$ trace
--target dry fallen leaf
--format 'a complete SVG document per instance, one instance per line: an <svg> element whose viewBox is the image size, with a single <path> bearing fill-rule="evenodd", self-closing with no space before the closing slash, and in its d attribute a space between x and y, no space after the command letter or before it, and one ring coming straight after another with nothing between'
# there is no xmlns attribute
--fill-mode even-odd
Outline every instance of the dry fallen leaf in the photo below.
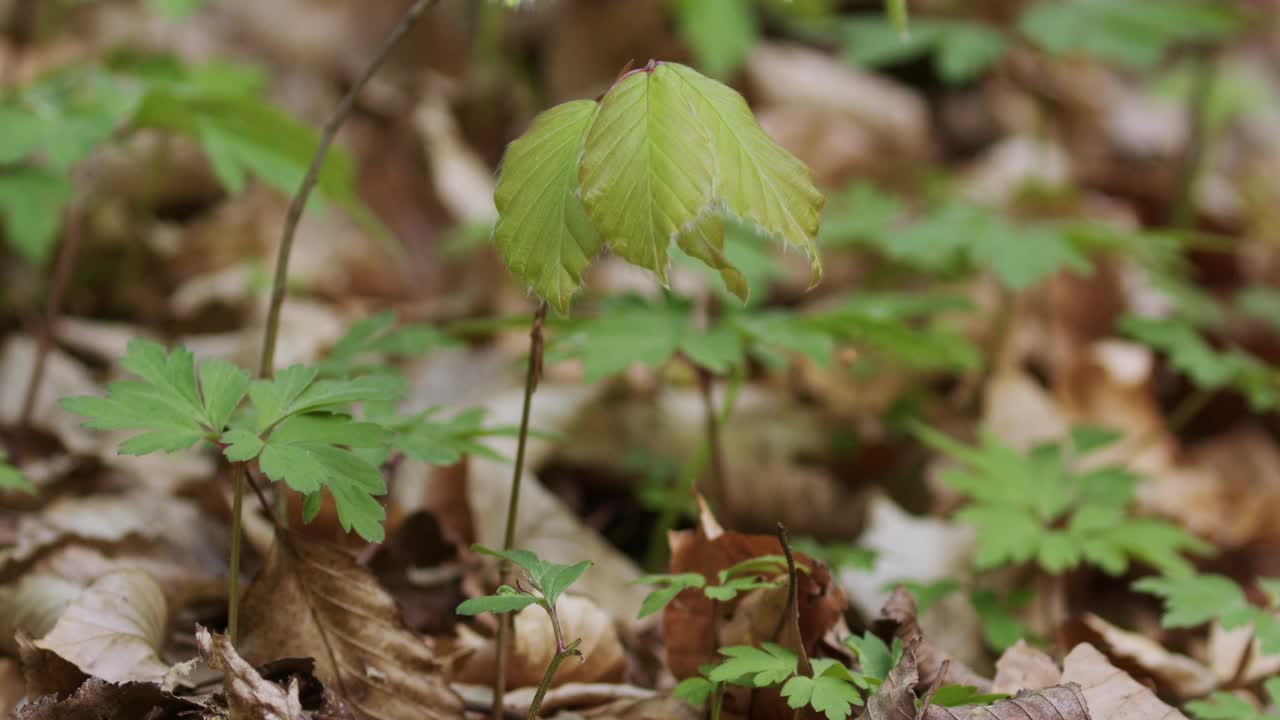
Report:
<svg viewBox="0 0 1280 720"><path fill-rule="evenodd" d="M31 638L41 638L49 632L67 607L84 590L82 585L57 576L45 574L28 574L12 586L0 588L0 650L10 654L17 654L15 635L20 632Z"/></svg>
<svg viewBox="0 0 1280 720"><path fill-rule="evenodd" d="M1005 651L996 663L996 676L992 684L991 691L995 693L1011 694L1023 690L1038 690L1058 684L1061 677L1061 671L1050 656L1020 639L1016 644Z"/></svg>
<svg viewBox="0 0 1280 720"><path fill-rule="evenodd" d="M249 662L260 663L282 657L314 657L317 677L341 696L358 720L389 720L407 717L428 718L456 718L462 714L462 701L442 682L441 670L424 640L404 627L394 600L378 585L376 579L342 550L314 540L301 541L286 531L279 535L277 547L247 590L242 602L244 639L240 652Z"/></svg>
<svg viewBox="0 0 1280 720"><path fill-rule="evenodd" d="M867 698L865 713L860 717L869 720L909 720L916 716L916 699L915 688L920 679L918 668L916 651L919 646L919 640L906 642L902 657L890 671L880 686Z"/></svg>
<svg viewBox="0 0 1280 720"><path fill-rule="evenodd" d="M1104 720L1101 716L1091 714L1081 688L1072 682L1035 691L1024 691L1012 697L984 706L966 706L944 707L930 705L923 714L922 720L959 720L978 717L994 720Z"/></svg>
<svg viewBox="0 0 1280 720"><path fill-rule="evenodd" d="M568 660L561 665L553 681L553 686L574 683L614 682L621 679L626 659L611 615L587 598L565 594L558 600L557 609L566 643L580 638L581 658ZM514 642L508 653L507 687L512 689L537 686L556 652L555 636L545 611L536 605L517 612L514 619ZM456 682L489 685L494 682L496 661L494 641L462 626L456 646L447 653L464 655L455 665L449 680Z"/></svg>
<svg viewBox="0 0 1280 720"><path fill-rule="evenodd" d="M905 646L914 648L914 661L917 666L921 683L927 687L936 681L937 675L945 669L945 674L941 684L956 684L971 685L985 692L991 685L991 681L979 675L967 666L951 657L934 645L921 630L917 620L917 613L915 601L906 589L898 586L882 609L880 619L876 624L877 632L883 636L881 628L901 639Z"/></svg>
<svg viewBox="0 0 1280 720"><path fill-rule="evenodd" d="M266 720L304 720L297 681L291 681L287 690L262 678L258 672L238 655L225 635L212 635L206 628L198 627L196 633L197 647L202 658L213 668L222 672L224 677L224 687L233 716Z"/></svg>
<svg viewBox="0 0 1280 720"><path fill-rule="evenodd" d="M1074 647L1064 660L1062 682L1079 684L1094 720L1187 720L1182 713L1160 701L1153 692L1110 663L1104 655L1087 642Z"/></svg>
<svg viewBox="0 0 1280 720"><path fill-rule="evenodd" d="M66 698L49 695L35 699L17 711L16 720L90 720L119 719L176 720L183 717L194 717L204 709L198 704L163 691L155 684L143 682L115 684L93 677L82 684Z"/></svg>
<svg viewBox="0 0 1280 720"><path fill-rule="evenodd" d="M165 636L169 610L163 591L148 574L136 570L121 570L104 576L85 589L68 607L48 634L34 642L36 646L55 653L74 664L85 673L115 683L138 681L160 683L169 668L160 658L158 653Z"/></svg>
<svg viewBox="0 0 1280 720"><path fill-rule="evenodd" d="M1218 680L1211 669L1187 656L1172 652L1144 635L1123 630L1107 622L1093 613L1087 613L1082 619L1083 625L1098 636L1101 645L1107 648L1110 656L1122 659L1136 666L1156 680L1161 689L1180 699L1191 699L1205 696L1218 687Z"/></svg>

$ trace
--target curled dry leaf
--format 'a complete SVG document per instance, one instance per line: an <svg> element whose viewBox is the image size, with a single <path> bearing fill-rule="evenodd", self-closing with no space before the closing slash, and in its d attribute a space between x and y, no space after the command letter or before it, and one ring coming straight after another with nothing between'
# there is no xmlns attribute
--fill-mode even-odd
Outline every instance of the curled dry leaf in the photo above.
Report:
<svg viewBox="0 0 1280 720"><path fill-rule="evenodd" d="M914 689L920 680L917 651L921 642L917 639L906 644L903 655L873 694L867 698L866 709L862 717L867 720L912 720L916 714L916 697Z"/></svg>
<svg viewBox="0 0 1280 720"><path fill-rule="evenodd" d="M1010 694L1023 690L1038 690L1058 684L1062 675L1056 663L1049 655L1019 639L1016 644L1005 651L996 663L996 676L992 684L991 691L995 693Z"/></svg>
<svg viewBox="0 0 1280 720"><path fill-rule="evenodd" d="M922 720L958 720L979 717L994 720L1095 720L1104 720L1103 716L1091 715L1081 688L1073 682L1033 691L1024 691L1012 697L984 706L967 706L945 707L930 705L924 712Z"/></svg>
<svg viewBox="0 0 1280 720"><path fill-rule="evenodd" d="M461 717L462 701L446 687L427 643L404 627L396 603L378 584L375 578L349 555L333 546L314 541L301 542L286 530L279 535L276 548L241 600L245 640L240 651L249 662L260 663L284 656L313 657L316 661L316 675L343 698L357 720L389 720L407 717L432 719Z"/></svg>
<svg viewBox="0 0 1280 720"><path fill-rule="evenodd" d="M939 672L946 670L941 684L954 684L971 685L985 692L992 685L990 681L936 647L924 634L917 621L917 608L914 600L906 589L898 586L882 609L880 618L875 625L879 635L891 634L901 639L906 647L914 647L914 656L918 669L921 683L928 686L933 684Z"/></svg>
<svg viewBox="0 0 1280 720"><path fill-rule="evenodd" d="M663 610L664 640L669 668L678 679L697 675L699 666L714 661L721 644L721 618L733 616L741 608L752 610L777 604L755 600L748 603L749 593L723 603L710 600L701 591L690 589L682 593ZM710 582L717 582L717 573L754 557L783 554L779 539L772 536L744 534L724 531L704 506L698 530L670 532L670 573L701 573ZM796 552L795 561L810 568L810 572L797 574L797 605L800 639L805 655L812 654L820 640L841 618L847 603L844 593L833 580L827 568L806 555ZM764 641L776 641L770 635L779 623L775 616L772 622L739 622L736 626L752 628L757 632L767 627L763 635L734 637L734 644L754 644Z"/></svg>
<svg viewBox="0 0 1280 720"><path fill-rule="evenodd" d="M1219 683L1211 669L1187 656L1172 652L1145 636L1120 629L1092 613L1087 613L1082 620L1083 625L1099 639L1102 646L1108 649L1110 656L1127 661L1126 667L1131 668L1135 666L1156 680L1160 688L1177 698L1190 699L1204 696L1216 689Z"/></svg>
<svg viewBox="0 0 1280 720"><path fill-rule="evenodd" d="M581 658L562 663L551 684L612 682L620 680L625 666L625 655L611 616L589 599L573 595L563 595L558 601L557 610L566 644L580 638ZM546 612L537 605L527 607L517 613L514 619L514 641L508 652L507 684L510 689L536 686L542 679L557 650L554 633ZM465 651L468 645L475 648L474 652L460 659L453 671L451 680L465 683L492 684L495 678L496 660L494 641L466 630L457 650Z"/></svg>
<svg viewBox="0 0 1280 720"><path fill-rule="evenodd" d="M1183 714L1159 700L1153 692L1110 663L1104 655L1089 643L1080 643L1064 659L1063 682L1079 684L1092 715L1098 720L1187 720Z"/></svg>
<svg viewBox="0 0 1280 720"><path fill-rule="evenodd" d="M50 651L73 663L84 673L115 683L137 681L160 683L169 668L158 656L167 625L169 609L162 589L148 574L135 570L121 570L102 577L87 588L70 604L49 633L34 643L37 647Z"/></svg>
<svg viewBox="0 0 1280 720"><path fill-rule="evenodd" d="M202 658L213 668L222 672L229 705L234 716L267 720L303 720L304 716L299 696L297 680L291 681L287 690L266 680L250 665L238 655L225 635L213 635L206 628L198 627L196 634L197 647Z"/></svg>

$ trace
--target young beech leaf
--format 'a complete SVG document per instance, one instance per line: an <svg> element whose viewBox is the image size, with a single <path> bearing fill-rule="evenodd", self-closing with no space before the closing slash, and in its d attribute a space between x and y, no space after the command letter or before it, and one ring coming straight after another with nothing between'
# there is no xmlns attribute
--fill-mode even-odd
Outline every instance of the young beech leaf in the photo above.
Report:
<svg viewBox="0 0 1280 720"><path fill-rule="evenodd" d="M578 164L583 152L587 132L601 107L595 101L581 100L562 104L539 115L525 134L510 144L504 157L494 199L499 215L494 231L494 237L504 261L511 272L529 283L533 291L562 313L567 313L572 295L579 289L583 272L601 246L601 240L587 216L578 192Z"/></svg>
<svg viewBox="0 0 1280 720"><path fill-rule="evenodd" d="M726 682L754 687L765 687L779 684L796 673L797 659L794 653L773 643L764 643L761 648L746 646L732 646L719 649L720 653L728 658L717 665L709 671L708 678L714 683Z"/></svg>
<svg viewBox="0 0 1280 720"><path fill-rule="evenodd" d="M498 588L495 595L473 598L465 601L457 607L456 612L462 615L475 615L487 612L500 614L522 610L526 607L538 603L538 599L530 594L520 592L508 586L504 585Z"/></svg>
<svg viewBox="0 0 1280 720"><path fill-rule="evenodd" d="M590 567L591 561L584 561L571 565L561 565L543 560L534 553L526 550L495 550L479 545L473 545L471 549L475 552L501 558L509 561L523 569L531 582L542 594L547 604L553 608L558 597Z"/></svg>
<svg viewBox="0 0 1280 720"><path fill-rule="evenodd" d="M603 97L598 117L589 130L579 172L582 199L592 223L615 252L633 264L652 270L666 285L671 243L713 206L716 178L715 158L708 130L686 93L686 86L678 80L674 64L653 64L628 74Z"/></svg>
<svg viewBox="0 0 1280 720"><path fill-rule="evenodd" d="M743 218L770 235L800 247L810 258L816 282L822 272L814 244L823 200L807 167L771 140L759 126L742 97L733 90L680 64L654 63L625 77L603 98L600 113L588 134L579 177L586 210L606 243L628 261L656 272L665 283L670 245L673 239L688 253L722 271L730 288L742 296L746 287L723 256L723 212Z"/></svg>

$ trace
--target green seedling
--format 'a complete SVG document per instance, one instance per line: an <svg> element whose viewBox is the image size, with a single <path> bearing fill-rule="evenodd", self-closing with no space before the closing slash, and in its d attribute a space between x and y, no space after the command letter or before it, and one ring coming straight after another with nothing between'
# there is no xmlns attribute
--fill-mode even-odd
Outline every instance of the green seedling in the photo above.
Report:
<svg viewBox="0 0 1280 720"><path fill-rule="evenodd" d="M535 605L543 609L551 622L556 642L556 651L530 705L527 716L529 720L536 718L545 695L561 663L568 657L582 654L578 649L580 638L565 644L556 604L559 598L591 565L589 560L570 565L560 565L542 560L535 553L524 550L493 550L477 545L471 548L476 552L499 558L520 568L530 587L527 591L519 581L515 587L502 584L493 595L469 599L458 606L457 613L464 615L474 615L482 613L508 614Z"/></svg>
<svg viewBox="0 0 1280 720"><path fill-rule="evenodd" d="M0 450L0 491L16 491L34 495L36 491L34 487L22 474L19 470L7 462L7 457L3 450Z"/></svg>
<svg viewBox="0 0 1280 720"><path fill-rule="evenodd" d="M718 572L715 582L709 582L701 573L653 574L644 576L631 583L656 586L644 599L638 617L642 618L662 610L682 592L691 589L699 590L709 599L722 602L732 601L741 593L753 590L784 587L788 581L788 568L785 557L781 555L767 555L750 559ZM807 566L797 564L796 569L801 572L810 572Z"/></svg>

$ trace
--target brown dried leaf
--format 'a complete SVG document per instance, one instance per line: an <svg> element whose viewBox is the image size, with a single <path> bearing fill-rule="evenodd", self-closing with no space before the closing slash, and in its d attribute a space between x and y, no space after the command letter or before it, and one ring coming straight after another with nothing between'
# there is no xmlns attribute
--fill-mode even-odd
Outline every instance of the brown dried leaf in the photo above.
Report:
<svg viewBox="0 0 1280 720"><path fill-rule="evenodd" d="M31 638L41 638L53 628L57 620L74 599L81 593L83 586L60 577L46 574L30 574L11 587L0 588L0 649L9 654L17 654L16 634L20 632Z"/></svg>
<svg viewBox="0 0 1280 720"><path fill-rule="evenodd" d="M225 635L213 635L203 627L198 627L196 633L197 647L202 658L213 668L222 672L229 705L234 717L250 717L263 720L304 720L303 710L300 702L297 680L291 680L287 691L280 686L263 679L258 672L238 655Z"/></svg>
<svg viewBox="0 0 1280 720"><path fill-rule="evenodd" d="M16 715L16 720L102 720L106 718L144 718L148 720L175 720L181 717L195 717L202 709L200 705L165 692L155 684L142 682L115 684L96 678L90 678L64 700L50 694L36 699L19 710Z"/></svg>
<svg viewBox="0 0 1280 720"><path fill-rule="evenodd" d="M1038 690L1055 685L1060 681L1061 672L1052 658L1042 651L1025 643L1021 638L1016 644L1005 651L996 663L996 676L990 690L995 693L1010 694L1023 690Z"/></svg>
<svg viewBox="0 0 1280 720"><path fill-rule="evenodd" d="M301 542L287 531L280 534L277 547L246 592L242 605L246 640L240 650L247 661L259 663L282 656L315 657L317 676L342 696L358 720L388 720L405 717L428 718L456 718L462 715L462 701L441 681L440 670L425 641L404 628L394 600L379 587L375 578L342 550L316 541Z"/></svg>
<svg viewBox="0 0 1280 720"><path fill-rule="evenodd" d="M1104 655L1088 643L1080 643L1064 659L1063 682L1079 684L1088 706L1095 717L1101 720L1187 720L1182 713L1160 701L1153 692L1110 663Z"/></svg>
<svg viewBox="0 0 1280 720"><path fill-rule="evenodd" d="M990 688L991 682L938 648L924 635L917 621L917 611L915 601L907 590L898 586L882 610L876 629L883 635L882 630L902 639L904 646L913 647L921 683L926 686L932 685L945 666L945 674L940 684L954 684L971 685L985 692Z"/></svg>
<svg viewBox="0 0 1280 720"><path fill-rule="evenodd" d="M1135 665L1142 671L1154 678L1162 689L1181 699L1201 698L1216 689L1219 683L1211 669L1191 658L1171 651L1143 635L1119 629L1091 612L1082 617L1082 624L1098 637L1102 645L1109 650L1109 655L1132 664L1124 666L1131 668Z"/></svg>
<svg viewBox="0 0 1280 720"><path fill-rule="evenodd" d="M920 680L917 653L919 640L906 644L903 655L897 664L889 673L876 692L867 698L866 709L861 718L867 720L914 720L916 713L916 697L914 689Z"/></svg>
<svg viewBox="0 0 1280 720"><path fill-rule="evenodd" d="M985 706L969 706L943 707L930 705L923 714L923 720L958 720L980 717L995 720L1092 720L1085 698L1078 684L1068 683L1034 691L1025 691L1013 697Z"/></svg>
<svg viewBox="0 0 1280 720"><path fill-rule="evenodd" d="M49 633L34 643L37 647L48 650L73 663L85 673L116 683L139 681L160 683L169 667L158 656L167 625L169 609L161 588L148 574L135 570L123 570L105 575L87 588L70 604Z"/></svg>
<svg viewBox="0 0 1280 720"><path fill-rule="evenodd" d="M724 643L719 631L726 628L748 628L733 638L733 644L756 644L762 641L779 641L770 635L778 625L780 613L775 611L773 619L762 617L734 621L733 616L740 610L754 613L765 608L781 609L786 603L769 602L767 598L752 598L753 594L770 591L753 591L726 603L714 602L698 590L686 590L664 609L664 640L669 668L678 679L697 674L699 666L715 660L718 648ZM671 553L670 573L698 572L714 583L718 572L746 560L764 555L781 555L783 550L777 537L727 532L720 528L714 517L704 507L699 529L669 534ZM833 581L827 568L806 555L796 553L795 561L811 568L810 573L797 573L797 609L799 616L800 643L805 655L811 655L822 638L840 619L847 603L844 593ZM726 616L730 618L730 624L721 623Z"/></svg>

